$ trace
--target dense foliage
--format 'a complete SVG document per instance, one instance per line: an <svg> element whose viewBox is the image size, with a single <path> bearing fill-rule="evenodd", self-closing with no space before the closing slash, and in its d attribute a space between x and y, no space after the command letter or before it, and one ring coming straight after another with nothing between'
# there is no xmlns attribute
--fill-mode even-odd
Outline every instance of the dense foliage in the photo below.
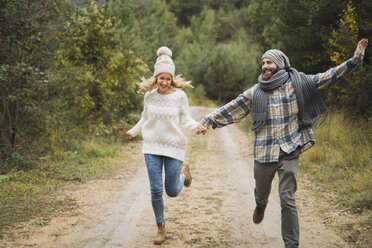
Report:
<svg viewBox="0 0 372 248"><path fill-rule="evenodd" d="M57 155L66 150L73 150L77 140L98 136L121 138L128 125L135 122L141 107L142 98L136 93L136 84L142 76L151 76L158 46L166 45L172 49L177 73L192 81L197 94L224 103L232 99L255 83L260 72L260 56L266 49L275 48L283 50L290 58L292 66L306 73L315 73L325 71L352 56L358 40L363 37L371 39L372 22L371 18L372 5L369 1L317 0L313 1L303 0L207 0L203 1L151 0L72 1L62 0L0 0L0 97L0 174L13 170L29 168L40 156ZM368 48L363 67L339 82L326 92L328 105L343 106L356 116L366 119L370 118L372 111L371 93L372 89L369 79L371 72L371 52Z"/></svg>
<svg viewBox="0 0 372 248"><path fill-rule="evenodd" d="M59 37L63 42L58 52L57 68L59 85L55 88L57 96L57 104L62 111L74 124L98 135L111 134L110 129L116 129L117 124L126 119L125 113L130 113L139 105L136 90L136 82L141 75L147 71L147 67L142 60L138 59L132 51L124 47L115 36L115 32L120 23L115 23L115 19L108 16L106 4L100 10L97 5L90 3L68 22L66 23L66 27Z"/></svg>
<svg viewBox="0 0 372 248"><path fill-rule="evenodd" d="M64 11L62 1L14 1L0 0L0 17L1 21L0 30L0 94L1 98L0 105L0 173L6 172L10 166L21 166L29 161L32 154L39 153L43 148L39 141L46 139L46 127L50 111L46 103L51 98L50 89L53 84L49 79L48 69L54 58L55 44L53 40L55 29L57 27L58 13Z"/></svg>

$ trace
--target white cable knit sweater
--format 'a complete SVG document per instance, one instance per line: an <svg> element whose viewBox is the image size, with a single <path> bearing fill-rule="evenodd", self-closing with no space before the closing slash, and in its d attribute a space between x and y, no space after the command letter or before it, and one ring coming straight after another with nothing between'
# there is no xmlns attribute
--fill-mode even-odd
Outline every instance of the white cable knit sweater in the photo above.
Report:
<svg viewBox="0 0 372 248"><path fill-rule="evenodd" d="M146 93L144 97L144 109L142 113L141 118L137 124L127 132L133 137L138 135L138 133L142 131L143 141L143 147L142 152L144 153L167 156L183 161L184 161L186 149L186 138L184 134L184 129L191 131L195 130L198 123L190 116L188 101L186 94L182 90L176 89L176 91L170 94L159 94L155 88L151 91Z"/></svg>

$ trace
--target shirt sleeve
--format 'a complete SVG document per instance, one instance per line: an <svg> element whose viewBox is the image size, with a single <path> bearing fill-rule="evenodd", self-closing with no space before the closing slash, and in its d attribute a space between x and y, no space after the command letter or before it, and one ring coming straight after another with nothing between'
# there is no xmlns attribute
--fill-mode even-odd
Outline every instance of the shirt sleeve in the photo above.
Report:
<svg viewBox="0 0 372 248"><path fill-rule="evenodd" d="M190 113L188 98L187 98L186 94L184 94L183 99L183 104L181 108L181 122L184 129L190 131L195 131L198 124L192 117Z"/></svg>
<svg viewBox="0 0 372 248"><path fill-rule="evenodd" d="M354 56L336 67L330 69L323 73L319 73L314 75L309 75L312 79L313 81L319 89L323 89L329 86L336 81L352 71L355 68L362 63L364 55L362 53L355 51Z"/></svg>
<svg viewBox="0 0 372 248"><path fill-rule="evenodd" d="M236 123L240 121L250 113L252 104L253 95L253 91L254 87L252 87L238 96L237 98L231 101L217 110L207 115L202 119L201 124L207 127L212 126L213 129L222 127L231 124Z"/></svg>
<svg viewBox="0 0 372 248"><path fill-rule="evenodd" d="M141 118L140 119L134 127L127 131L133 137L137 136L141 131L144 123L147 119L147 99L148 93L146 93L144 99L144 108L141 114Z"/></svg>

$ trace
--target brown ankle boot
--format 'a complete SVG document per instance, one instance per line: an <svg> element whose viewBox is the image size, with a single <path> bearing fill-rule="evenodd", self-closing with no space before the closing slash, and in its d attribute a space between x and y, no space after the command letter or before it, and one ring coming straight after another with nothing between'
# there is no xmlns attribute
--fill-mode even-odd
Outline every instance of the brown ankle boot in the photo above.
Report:
<svg viewBox="0 0 372 248"><path fill-rule="evenodd" d="M185 176L184 186L188 187L190 186L192 181L192 177L188 166L187 165L183 165L182 168L181 172L182 170L182 172Z"/></svg>
<svg viewBox="0 0 372 248"><path fill-rule="evenodd" d="M164 243L165 239L165 234L166 232L165 227L165 223L157 222L158 230L157 234L154 240L154 244L157 245L162 245L160 244Z"/></svg>

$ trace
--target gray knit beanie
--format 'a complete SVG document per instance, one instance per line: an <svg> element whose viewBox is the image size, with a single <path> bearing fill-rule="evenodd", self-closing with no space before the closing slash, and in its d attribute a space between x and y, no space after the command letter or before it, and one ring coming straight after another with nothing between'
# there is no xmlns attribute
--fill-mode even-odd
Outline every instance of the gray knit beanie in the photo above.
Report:
<svg viewBox="0 0 372 248"><path fill-rule="evenodd" d="M171 57L172 57L172 52L168 47L164 46L162 47L160 47L157 51L157 57L158 55L156 62L154 66L154 77L161 73L168 73L172 75L173 78L174 76L175 70L175 66Z"/></svg>
<svg viewBox="0 0 372 248"><path fill-rule="evenodd" d="M262 59L266 58L270 59L277 65L279 69L286 69L290 67L290 63L288 57L281 51L277 49L272 49L267 51L263 54Z"/></svg>

